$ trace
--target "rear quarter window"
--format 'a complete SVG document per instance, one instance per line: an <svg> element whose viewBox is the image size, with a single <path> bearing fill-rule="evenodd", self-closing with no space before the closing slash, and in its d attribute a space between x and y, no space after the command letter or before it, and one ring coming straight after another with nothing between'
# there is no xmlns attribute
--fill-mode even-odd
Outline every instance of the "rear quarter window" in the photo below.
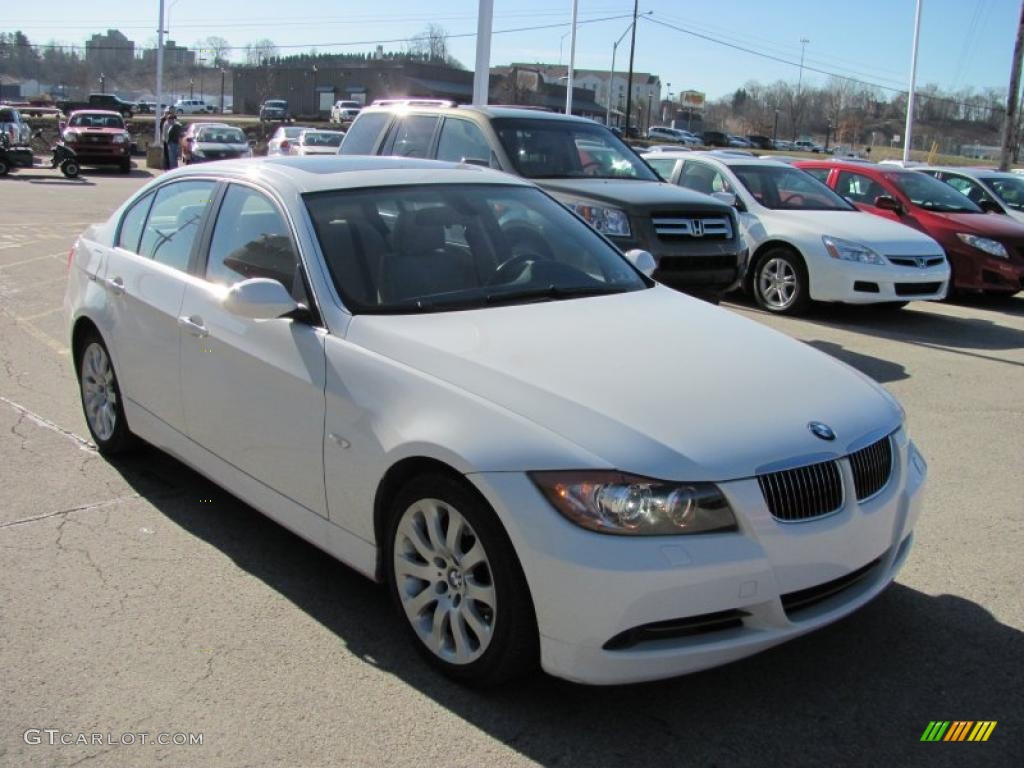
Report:
<svg viewBox="0 0 1024 768"><path fill-rule="evenodd" d="M389 120L391 114L384 112L361 114L354 122L346 134L341 146L340 155L365 155L372 154L377 142L378 138Z"/></svg>

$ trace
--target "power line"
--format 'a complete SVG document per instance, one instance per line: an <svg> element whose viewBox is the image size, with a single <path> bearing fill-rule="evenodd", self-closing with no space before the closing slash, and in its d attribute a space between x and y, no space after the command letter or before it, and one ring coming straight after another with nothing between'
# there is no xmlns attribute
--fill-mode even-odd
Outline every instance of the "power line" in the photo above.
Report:
<svg viewBox="0 0 1024 768"><path fill-rule="evenodd" d="M643 16L647 22L655 24L726 47L795 67L801 67L800 62L795 61L716 38L709 35L675 25L669 23L650 16ZM909 95L907 90L893 87L855 77L834 72L812 66L805 63L803 69L861 85L903 95ZM996 108L990 105L971 104L947 97L936 96L918 92L919 97L972 109L979 109L993 112Z"/></svg>

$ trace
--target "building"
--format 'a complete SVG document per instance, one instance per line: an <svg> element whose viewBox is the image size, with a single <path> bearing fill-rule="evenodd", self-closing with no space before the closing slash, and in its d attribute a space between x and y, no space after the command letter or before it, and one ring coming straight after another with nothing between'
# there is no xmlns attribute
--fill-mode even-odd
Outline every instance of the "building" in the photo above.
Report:
<svg viewBox="0 0 1024 768"><path fill-rule="evenodd" d="M607 110L610 96L611 124L623 125L627 98L628 72L617 69L613 77L609 70L576 69L574 71L574 88L590 91L592 100ZM652 116L656 122L658 118L658 108L662 100L660 76L642 72L634 72L632 84L633 125L648 126ZM566 85L569 66L560 64L526 63L514 63L508 66L493 68L492 73L506 75L512 70L534 70L548 83Z"/></svg>
<svg viewBox="0 0 1024 768"><path fill-rule="evenodd" d="M179 46L173 41L168 39L164 44L164 66L169 68L184 67L194 67L196 62L195 52L187 47ZM144 49L142 56L143 62L147 68L156 66L157 49Z"/></svg>
<svg viewBox="0 0 1024 768"><path fill-rule="evenodd" d="M133 65L135 53L135 43L118 30L109 28L106 34L94 34L85 42L85 56L87 64L94 70L99 71L103 70L115 73L127 70Z"/></svg>

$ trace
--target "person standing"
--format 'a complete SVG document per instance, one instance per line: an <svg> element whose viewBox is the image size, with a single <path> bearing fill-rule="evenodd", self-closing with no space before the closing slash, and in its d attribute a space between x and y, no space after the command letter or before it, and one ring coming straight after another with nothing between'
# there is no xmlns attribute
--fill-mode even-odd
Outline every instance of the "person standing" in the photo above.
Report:
<svg viewBox="0 0 1024 768"><path fill-rule="evenodd" d="M182 131L182 126L178 121L176 116L173 112L168 116L164 130L163 141L167 154L167 169L170 170L177 167L180 150L180 142Z"/></svg>
<svg viewBox="0 0 1024 768"><path fill-rule="evenodd" d="M163 169L169 169L169 161L168 148L166 142L164 141L166 125L170 116L175 113L173 106L169 106L164 109L159 121L159 136L161 137L163 160Z"/></svg>

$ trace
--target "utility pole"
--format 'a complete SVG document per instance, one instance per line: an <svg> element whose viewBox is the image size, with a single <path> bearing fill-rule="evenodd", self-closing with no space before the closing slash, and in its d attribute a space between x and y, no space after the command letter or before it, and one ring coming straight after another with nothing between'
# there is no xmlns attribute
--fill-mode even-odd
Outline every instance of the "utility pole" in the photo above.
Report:
<svg viewBox="0 0 1024 768"><path fill-rule="evenodd" d="M573 0L572 6L570 40L570 56L568 68L567 79L566 107L565 112L568 116L572 114L572 105L574 81L574 70L578 4L578 0Z"/></svg>
<svg viewBox="0 0 1024 768"><path fill-rule="evenodd" d="M154 109L154 145L160 145L162 141L160 119L163 94L164 35L164 0L159 0L158 41L156 56L156 105Z"/></svg>
<svg viewBox="0 0 1024 768"><path fill-rule="evenodd" d="M225 83L225 70L223 66L221 66L220 71L221 78L220 97L220 110L221 114L224 114L224 105Z"/></svg>
<svg viewBox="0 0 1024 768"><path fill-rule="evenodd" d="M1016 115L1019 107L1018 96L1022 62L1024 55L1024 2L1022 2L1021 12L1012 60L1006 112L1002 140L1002 149L999 168L1002 172L1008 170L1014 146Z"/></svg>
<svg viewBox="0 0 1024 768"><path fill-rule="evenodd" d="M922 0L917 0L915 14L915 26L912 51L909 94L908 92L907 114L905 128L903 155L903 161L905 165L910 159L915 97L917 57L918 53Z"/></svg>
<svg viewBox="0 0 1024 768"><path fill-rule="evenodd" d="M478 24L476 44L476 60L473 85L473 105L487 106L489 94L489 67L493 13L493 0L479 0L478 11Z"/></svg>
<svg viewBox="0 0 1024 768"><path fill-rule="evenodd" d="M631 112L632 89L636 32L636 24L638 13L638 4L639 0L635 0L632 18L632 27L629 68L627 84L626 113L625 118L624 137L629 138L630 134Z"/></svg>
<svg viewBox="0 0 1024 768"><path fill-rule="evenodd" d="M801 48L801 54L798 79L798 85L794 110L792 114L792 133L794 142L798 137L799 126L803 111L802 94L802 78L804 67L805 52L806 46L810 41L807 37L800 38Z"/></svg>

